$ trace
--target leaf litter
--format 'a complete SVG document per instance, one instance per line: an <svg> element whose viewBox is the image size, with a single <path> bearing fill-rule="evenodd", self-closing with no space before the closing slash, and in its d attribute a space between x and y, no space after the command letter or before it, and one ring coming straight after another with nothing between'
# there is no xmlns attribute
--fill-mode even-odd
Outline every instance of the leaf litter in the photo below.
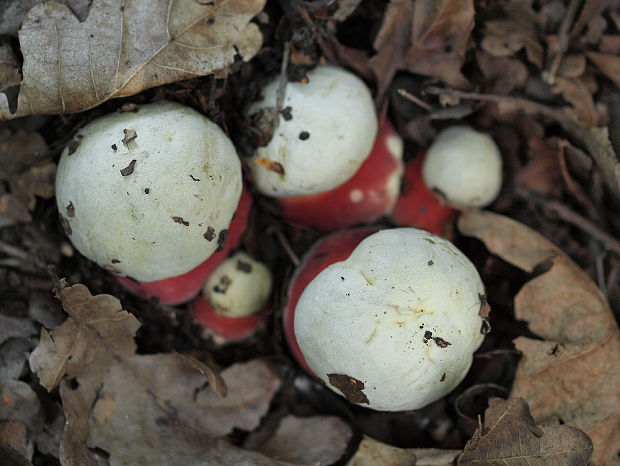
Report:
<svg viewBox="0 0 620 466"><path fill-rule="evenodd" d="M537 266L548 264L549 270L527 282L515 298L515 319L527 321L529 329L542 339L520 336L513 342L522 355L510 395L511 399L523 398L529 406L536 422L548 425L567 424L581 429L590 436L594 445L593 464L612 464L620 449L620 332L607 302L595 284L581 269L555 246L534 231L513 220L493 213L470 211L461 216L458 222L461 233L481 239L490 252L527 272L533 272Z"/></svg>
<svg viewBox="0 0 620 466"><path fill-rule="evenodd" d="M214 77L167 85L135 97L137 104L167 97L199 108L236 135L241 108L256 92L255 80L280 71L279 46L291 38L289 76L330 56L371 82L375 79L378 105L390 104L389 113L410 148L423 147L442 126L461 119L492 133L504 151L509 179L501 197L491 208L537 226L541 233L553 237L585 267L583 272L556 248L519 225L503 226L500 220L479 219L505 259L527 271L552 266L522 287L515 300L515 315L537 336L519 336L514 343L523 354L508 402L492 401L481 428L462 457L484 461L480 451L520 464L512 452L517 440L527 439L528 452L555 455L548 442L565 423L583 430L594 441L592 464L610 464L619 448L617 396L610 387L618 382L617 329L608 305L587 273L611 299L620 295L616 240L617 220L604 217L620 194L620 165L614 149L613 99L619 97L616 55L620 52L618 8L606 1L562 2L503 1L494 4L393 0L386 5L353 1L293 2L263 11L253 23L249 20L264 7L262 1L171 2L171 31L193 14L204 19L168 44L161 0L146 24L136 3L110 0L94 0L77 14L59 3L34 1L17 41L0 43L0 113L6 118L32 113L66 113L35 128L5 123L0 130L0 213L46 231L54 245L60 236L49 198L53 166L43 170L80 124L121 105L108 100L132 95L150 87L214 73ZM419 413L390 413L384 426L363 424L364 414L322 394L322 403L309 409L301 399L287 400L287 382L273 401L281 381L264 359L235 365L255 355L235 349L224 357L229 367L221 371L198 350L199 359L173 353L137 355L134 337L139 324L111 295L103 299L81 287L74 292L84 299L65 322L52 332L42 331L42 343L30 358L48 386L60 385L47 396L45 425L37 415L8 422L7 432L29 431L39 452L61 458L64 464L123 463L147 459L155 464L199 464L202 459L218 458L226 463L274 464L283 457L308 462L297 447L335 461L352 425L357 433L372 432L399 446L431 441L445 450L399 448L365 437L349 442L345 456L354 464L452 464L471 432L449 419L443 430L437 426L449 404L446 400ZM62 271L97 290L113 290L147 327L138 344L156 351L176 349L181 338L190 337L181 347L199 346L182 312L133 299L85 261L73 257ZM239 449L246 432L255 430L272 402L286 413L291 407L305 416L264 439L274 458ZM7 282L0 303L48 285L32 281L33 270L9 257L0 263L0 282ZM32 348L32 337L15 335L0 348L11 359ZM304 232L270 219L267 224L283 231L297 253L303 251ZM7 368L5 379L32 397L21 363ZM571 436L561 437L567 455L587 453L583 436L573 429ZM116 34L121 21L128 31L147 34L144 50ZM316 428L342 440L334 446L319 432L302 443L305 422L316 422ZM246 237L246 246L275 255L256 231ZM184 38L205 54L175 54ZM101 307L103 332L88 318L89 307ZM176 315L174 328L159 329L162 312ZM12 226L2 236L32 248ZM288 431L299 432L299 445L283 448ZM345 37L349 32L374 31L361 42ZM334 411L345 422L307 415ZM141 442L126 442L139 425ZM490 317L517 326L511 315ZM596 167L574 162L590 155ZM103 103L102 108L78 115L68 115ZM525 406L516 404L520 396L530 405L533 422ZM514 429L501 430L501 413ZM399 106L407 97L397 89L405 89L414 98ZM483 271L498 260L487 256ZM116 324L119 335L104 334ZM289 262L278 255L276 268ZM113 12L101 23L101 10ZM128 61L111 60L123 52ZM175 6L192 4L179 14ZM56 57L44 64L42 55ZM29 259L43 262L36 252ZM46 40L56 48L43 49ZM78 45L80 36L90 47Z"/></svg>
<svg viewBox="0 0 620 466"><path fill-rule="evenodd" d="M54 2L39 3L27 12L19 32L20 47L24 60L16 111L12 111L6 94L0 94L0 120L35 114L67 113L84 111L112 98L126 97L152 87L218 72L225 73L227 67L233 63L237 55L248 61L256 54L262 44L262 37L256 25L249 21L263 8L264 0L221 0L206 2L187 0L144 2L140 0L93 0L87 19L82 23L66 5ZM7 73L12 63L1 65L2 73Z"/></svg>
<svg viewBox="0 0 620 466"><path fill-rule="evenodd" d="M267 363L259 360L234 365L218 374L211 368L189 357L172 354L137 355L134 336L140 324L134 316L123 310L118 299L108 295L92 295L84 285L68 286L64 280L57 283L56 293L69 317L64 323L50 332L42 328L40 344L30 356L30 364L44 387L51 390L60 384L60 393L67 422L60 452L62 464L88 464L95 460L92 449L98 448L109 452L112 465L145 462L152 464L200 464L219 457L236 461L244 460L258 464L279 464L257 454L243 451L220 440L235 428L251 430L257 427L260 419L267 411L271 398L280 385L279 379ZM208 386L207 379L214 381L219 395ZM223 399L224 386L228 393Z"/></svg>

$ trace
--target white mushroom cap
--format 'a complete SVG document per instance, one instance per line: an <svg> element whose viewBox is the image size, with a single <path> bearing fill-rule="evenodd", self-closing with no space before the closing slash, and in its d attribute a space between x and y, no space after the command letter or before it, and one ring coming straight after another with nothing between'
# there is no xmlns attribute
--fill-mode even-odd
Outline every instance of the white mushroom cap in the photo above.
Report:
<svg viewBox="0 0 620 466"><path fill-rule="evenodd" d="M371 151L378 128L378 124L372 97L368 88L359 78L344 69L332 66L319 66L307 74L308 83L287 83L283 108L290 107L290 119L279 114L279 126L275 129L273 137L267 146L259 148L248 164L259 192L274 197L285 197L322 193L340 185L352 177ZM262 109L270 107L275 108L277 104L277 90L281 80L278 76L262 90L263 99L251 106L250 113L256 113ZM285 172L280 174L256 162L257 158L279 163Z"/></svg>
<svg viewBox="0 0 620 466"><path fill-rule="evenodd" d="M242 190L241 167L234 146L221 129L202 115L190 108L174 103L163 102L141 106L136 112L116 113L94 120L78 132L74 152L65 149L60 159L56 180L56 196L61 219L73 244L83 255L112 271L142 281L154 281L180 275L194 268L208 258L217 249L219 234L228 228L237 206Z"/></svg>
<svg viewBox="0 0 620 466"><path fill-rule="evenodd" d="M498 196L502 182L502 158L498 147L490 136L465 126L454 126L444 130L437 136L427 152L422 171L426 184L432 189L436 189L450 201L457 204L474 207L482 207L491 203Z"/></svg>
<svg viewBox="0 0 620 466"><path fill-rule="evenodd" d="M203 291L211 305L221 314L227 317L242 317L250 315L263 308L272 289L272 276L270 270L262 263L242 252L238 252L221 263L212 273L203 287Z"/></svg>
<svg viewBox="0 0 620 466"><path fill-rule="evenodd" d="M472 362L472 354L483 341L482 327L484 319L479 315L484 299L484 287L474 265L450 242L425 231L411 228L378 231L362 241L347 260L332 264L324 270L305 288L295 309L294 324L296 339L309 367L336 393L347 395L347 389L338 388L338 379L350 385L352 380L368 402L361 401L362 405L378 410L395 411L420 408L442 397L455 388L465 376Z"/></svg>

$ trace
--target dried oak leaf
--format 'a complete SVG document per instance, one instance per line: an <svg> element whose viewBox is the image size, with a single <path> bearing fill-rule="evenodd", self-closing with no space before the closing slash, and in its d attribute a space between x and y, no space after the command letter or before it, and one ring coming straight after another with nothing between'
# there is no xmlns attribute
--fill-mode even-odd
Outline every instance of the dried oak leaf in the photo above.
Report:
<svg viewBox="0 0 620 466"><path fill-rule="evenodd" d="M133 315L123 310L118 299L110 295L100 295L92 296L87 288L81 284L70 286L63 280L56 291L64 309L70 317L50 333L46 329L42 329L40 343L30 356L29 362L32 369L37 375L41 384L49 391L56 387L64 376L77 377L87 374L92 374L93 370L104 369L109 365L112 359L129 356L135 352L136 346L133 338L140 324Z"/></svg>
<svg viewBox="0 0 620 466"><path fill-rule="evenodd" d="M336 416L318 416L302 418L289 415L282 420L274 435L253 450L272 458L276 458L296 464L326 465L335 463L343 456L346 451L348 443L352 436L352 431L348 424Z"/></svg>
<svg viewBox="0 0 620 466"><path fill-rule="evenodd" d="M619 456L620 448L620 333L608 304L598 288L582 270L557 248L533 230L508 218L487 212L471 211L461 216L458 222L459 228L464 234L480 238L491 252L523 270L531 273L538 264L551 263L551 268L526 284L515 297L515 318L528 322L530 330L539 336L541 341L521 336L513 342L523 355L518 367L510 398L524 398L529 405L536 423L553 424L565 423L583 430L593 441L594 448L592 464L609 464Z"/></svg>
<svg viewBox="0 0 620 466"><path fill-rule="evenodd" d="M442 79L447 85L458 88L468 87L470 82L461 74L460 69L464 62L467 43L474 26L474 6L472 0L431 0L421 1L414 1L413 20L411 34L411 45L406 55L407 69L412 72Z"/></svg>
<svg viewBox="0 0 620 466"><path fill-rule="evenodd" d="M26 15L19 33L21 52L24 58L21 83L16 113L11 113L6 95L0 94L0 119L13 118L29 114L65 113L83 111L112 98L129 96L151 87L221 71L234 62L237 55L248 61L258 51L262 43L262 36L257 26L249 21L264 7L264 0L217 0L206 2L191 0L155 0L148 2L140 0L93 0L87 20L81 22L66 5L51 1L36 5Z"/></svg>
<svg viewBox="0 0 620 466"><path fill-rule="evenodd" d="M373 46L378 53L370 59L370 65L377 77L379 96L384 94L397 70L403 69L423 75L439 78L450 86L458 88L468 87L469 83L459 70L464 62L468 39L474 25L474 8L472 0L420 0L413 2L409 0L392 0L386 9L381 28L375 39Z"/></svg>
<svg viewBox="0 0 620 466"><path fill-rule="evenodd" d="M257 360L232 366L221 373L229 393L224 399L205 386L205 377L174 354L136 355L111 366L96 397L92 400L93 410L88 426L88 446L109 451L111 464L241 464L277 464L260 454L246 452L215 440L235 429L254 430L267 411L273 395L279 386L279 379L271 368L263 361ZM237 457L236 461L223 460L217 455Z"/></svg>
<svg viewBox="0 0 620 466"><path fill-rule="evenodd" d="M507 401L500 398L491 398L485 414L484 424L479 427L466 445L463 453L459 458L457 465L488 464L533 465L586 465L592 453L592 442L587 435L580 430L566 425L547 426L541 428L537 427L525 401L519 397Z"/></svg>
<svg viewBox="0 0 620 466"><path fill-rule="evenodd" d="M355 454L347 464L347 466L366 466L370 465L377 466L413 465L451 466L461 452L460 450L426 449L408 449L398 448L378 441L366 436L364 436Z"/></svg>
<svg viewBox="0 0 620 466"><path fill-rule="evenodd" d="M57 286L57 293L69 318L50 333L42 329L41 342L30 357L30 363L43 385L50 389L65 375L70 376L60 380L60 392L66 419L66 426L60 450L60 463L70 465L95 464L98 449L108 451L112 464L207 464L220 461L226 464L280 464L255 453L245 452L220 441L216 437L228 434L234 427L251 430L257 427L280 383L276 374L265 362L257 361L236 365L222 372L223 383L228 387L228 397L222 398L205 385L205 367L172 354L136 355L134 337L139 324L135 317L122 309L119 300L109 295L92 296L84 285L67 287L63 280Z"/></svg>

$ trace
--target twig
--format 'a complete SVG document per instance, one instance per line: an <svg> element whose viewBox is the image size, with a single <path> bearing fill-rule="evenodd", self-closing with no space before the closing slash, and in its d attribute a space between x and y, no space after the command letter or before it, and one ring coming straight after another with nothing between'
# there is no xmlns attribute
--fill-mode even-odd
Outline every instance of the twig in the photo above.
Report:
<svg viewBox="0 0 620 466"><path fill-rule="evenodd" d="M416 104L429 112L434 110L433 107L416 96L408 92L404 89L400 87L397 91L398 95Z"/></svg>
<svg viewBox="0 0 620 466"><path fill-rule="evenodd" d="M553 58L548 69L548 70L543 71L542 76L545 81L551 85L555 83L555 77L563 56L568 47L568 33L570 28L574 21L581 0L571 0L565 12L558 34L558 49Z"/></svg>
<svg viewBox="0 0 620 466"><path fill-rule="evenodd" d="M280 76L280 80L277 91L277 95L276 110L279 112L283 109L284 101L286 94L287 74L287 70L291 49L290 42L286 41L284 45L283 56L281 65Z"/></svg>
<svg viewBox="0 0 620 466"><path fill-rule="evenodd" d="M280 243L285 252L295 267L297 267L301 264L300 260L293 250L283 232L278 228L274 226L270 226L267 231L276 235L276 237Z"/></svg>
<svg viewBox="0 0 620 466"><path fill-rule="evenodd" d="M558 154L560 170L565 183L568 190L575 198L578 201L590 212L594 212L595 210L593 202L584 194L582 189L577 184L570 175L567 167L565 149L569 144L566 140L561 140L558 145L559 149Z"/></svg>
<svg viewBox="0 0 620 466"><path fill-rule="evenodd" d="M604 261L606 253L602 252L595 257L595 262L597 281L599 288L604 295L607 296L607 290L605 276L604 265Z"/></svg>
<svg viewBox="0 0 620 466"><path fill-rule="evenodd" d="M15 258L20 260L24 262L30 263L34 262L32 256L25 251L21 249L7 243L0 241L0 253L4 253L4 254Z"/></svg>
<svg viewBox="0 0 620 466"><path fill-rule="evenodd" d="M566 222L590 234L605 246L609 250L620 255L620 241L601 229L596 225L586 218L575 212L565 205L557 201L545 199L529 191L518 189L515 191L519 196L530 200L547 210L553 212Z"/></svg>

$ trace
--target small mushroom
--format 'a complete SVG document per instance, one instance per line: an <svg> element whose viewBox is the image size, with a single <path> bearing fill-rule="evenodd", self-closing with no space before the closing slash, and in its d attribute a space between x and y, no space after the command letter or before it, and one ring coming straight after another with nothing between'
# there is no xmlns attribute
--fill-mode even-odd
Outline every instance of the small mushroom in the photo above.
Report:
<svg viewBox="0 0 620 466"><path fill-rule="evenodd" d="M459 213L450 206L471 207L484 207L493 202L499 193L502 183L502 158L498 147L490 136L466 126L453 126L441 132L426 152L419 155L405 166L402 191L390 216L394 224L401 226L414 226L438 234L442 233L446 224Z"/></svg>
<svg viewBox="0 0 620 466"><path fill-rule="evenodd" d="M266 304L272 288L272 274L266 266L243 252L239 252L220 263L207 280L203 288L203 293L193 301L193 309L199 323L209 330L219 343L226 343L243 339L255 332L259 326L263 324L268 316Z"/></svg>

